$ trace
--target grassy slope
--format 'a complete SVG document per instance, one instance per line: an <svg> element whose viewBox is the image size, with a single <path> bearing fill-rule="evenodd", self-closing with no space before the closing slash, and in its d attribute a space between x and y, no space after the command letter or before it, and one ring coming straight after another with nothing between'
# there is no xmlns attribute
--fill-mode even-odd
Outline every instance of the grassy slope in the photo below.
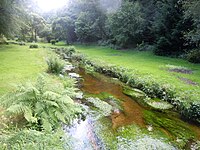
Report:
<svg viewBox="0 0 200 150"><path fill-rule="evenodd" d="M104 61L108 63L114 64L120 66L138 70L142 76L149 74L153 76L151 77L163 83L168 83L175 86L177 89L182 91L189 90L200 96L200 86L197 86L187 84L180 80L178 77L183 77L192 80L192 81L197 83L200 85L200 65L198 64L193 64L183 60L179 59L164 57L156 56L151 53L153 52L143 52L133 51L115 50L108 48L96 46L89 46L77 45L76 47L80 52L85 54L91 58L92 59L99 59ZM167 64L179 66L183 66L191 69L195 71L194 72L193 74L185 74L170 72L166 70L166 65L169 65Z"/></svg>
<svg viewBox="0 0 200 150"><path fill-rule="evenodd" d="M29 49L28 46L10 45L0 45L0 95L5 94L5 93L13 88L13 84L16 84L31 79L35 79L39 73L45 72L44 71L46 67L45 57L47 53L44 49Z"/></svg>

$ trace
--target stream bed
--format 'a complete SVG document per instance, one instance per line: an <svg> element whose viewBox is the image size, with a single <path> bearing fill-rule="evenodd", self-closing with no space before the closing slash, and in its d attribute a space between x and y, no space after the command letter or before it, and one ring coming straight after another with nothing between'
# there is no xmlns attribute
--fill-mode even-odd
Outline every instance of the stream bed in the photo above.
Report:
<svg viewBox="0 0 200 150"><path fill-rule="evenodd" d="M109 104L114 107L111 114L108 116L103 116L97 119L91 115L86 116L86 120L76 120L73 126L65 130L72 138L72 149L77 150L108 150L106 149L115 150L123 150L142 149L140 150L149 149L167 149L165 150L174 149L190 149L195 150L200 149L199 145L200 135L200 127L190 124L186 122L182 121L177 113L171 111L163 112L152 110L139 105L138 103L128 96L123 93L123 84L119 81L103 75L95 73L95 74L88 73L83 69L81 68L76 71L82 78L80 90L88 97L95 97L101 99ZM114 97L115 101L107 100L110 96ZM85 100L80 102L85 104Z"/></svg>

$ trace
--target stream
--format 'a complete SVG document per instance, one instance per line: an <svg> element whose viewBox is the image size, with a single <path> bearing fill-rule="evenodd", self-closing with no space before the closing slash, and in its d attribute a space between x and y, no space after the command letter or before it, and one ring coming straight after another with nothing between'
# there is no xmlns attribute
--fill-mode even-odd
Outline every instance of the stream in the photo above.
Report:
<svg viewBox="0 0 200 150"><path fill-rule="evenodd" d="M119 128L125 128L128 126L134 125L141 129L141 133L146 137L145 135L156 137L155 134L161 139L167 138L171 140L163 140L168 144L173 142L173 146L165 149L190 149L195 150L199 148L196 144L196 140L200 140L200 127L182 121L179 117L179 115L173 112L169 117L169 118L165 118L165 114L148 109L141 106L135 101L131 98L123 93L123 87L120 82L115 79L110 78L100 74L97 76L87 73L84 69L81 68L76 71L83 79L80 90L85 94L90 94L97 95L103 93L107 93L111 95L120 100L120 103L123 109L122 111L118 110L114 110L111 115L105 118L110 122L111 126L108 127L109 132L113 132L113 136L116 136L115 140L119 137L123 137L122 139L126 139L124 137L130 137L130 139L134 136L130 135L121 135L118 131ZM99 135L95 129L95 123L102 123L88 115L85 120L76 120L73 126L64 130L72 137L72 149L77 150L96 150L113 149L107 147L105 141L102 137L97 137ZM175 138L173 130L167 128L174 128L176 125L172 124L171 126L169 125L162 124L167 119L171 123L177 122L177 129L183 130L187 129L195 133L195 139L189 137L187 142L179 138L184 135L181 135ZM154 120L154 118L152 119L156 122L155 125L151 122L150 123L145 120L144 112L146 111L158 117ZM131 146L129 147L124 147L121 149L133 149ZM158 120L163 117L164 121L158 122ZM134 149L137 149L137 143L135 143ZM181 145L183 141L185 142L181 147L176 145ZM176 136L179 131L175 131ZM132 139L137 140L137 136ZM179 134L183 134L181 130L180 132ZM171 118L172 122L168 119ZM188 132L184 132L185 135ZM116 140L116 143L120 142ZM157 141L152 138L155 141Z"/></svg>

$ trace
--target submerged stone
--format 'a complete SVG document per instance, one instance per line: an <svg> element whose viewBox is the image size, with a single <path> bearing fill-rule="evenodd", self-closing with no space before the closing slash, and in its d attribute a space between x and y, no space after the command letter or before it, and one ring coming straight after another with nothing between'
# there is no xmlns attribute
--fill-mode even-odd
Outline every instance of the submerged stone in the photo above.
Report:
<svg viewBox="0 0 200 150"><path fill-rule="evenodd" d="M135 100L140 104L144 106L147 106L146 101L145 103L146 94L142 91L141 90L127 87L124 87L123 89L123 93L126 95L130 96L133 100Z"/></svg>
<svg viewBox="0 0 200 150"><path fill-rule="evenodd" d="M148 98L144 92L138 89L131 88L127 87L124 87L123 92L125 94L129 96L134 100L135 100L140 104L146 107L148 107L152 109L159 110L168 110L173 108L173 105L169 103L158 98L152 99Z"/></svg>
<svg viewBox="0 0 200 150"><path fill-rule="evenodd" d="M79 99L83 99L83 93L82 92L78 92L77 94L76 92L76 98Z"/></svg>
<svg viewBox="0 0 200 150"><path fill-rule="evenodd" d="M158 110L168 110L173 108L173 105L165 101L162 101L161 99L155 98L157 99L151 99L147 101L147 104L152 108Z"/></svg>
<svg viewBox="0 0 200 150"><path fill-rule="evenodd" d="M76 68L71 64L69 64L65 66L64 65L63 72L68 72L74 70Z"/></svg>
<svg viewBox="0 0 200 150"><path fill-rule="evenodd" d="M79 74L75 73L69 73L69 75L72 79L73 78L77 79L81 77Z"/></svg>

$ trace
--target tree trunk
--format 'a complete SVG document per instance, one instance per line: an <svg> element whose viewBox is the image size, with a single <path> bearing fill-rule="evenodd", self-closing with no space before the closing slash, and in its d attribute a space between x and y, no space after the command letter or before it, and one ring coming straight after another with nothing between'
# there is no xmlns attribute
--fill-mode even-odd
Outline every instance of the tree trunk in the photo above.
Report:
<svg viewBox="0 0 200 150"><path fill-rule="evenodd" d="M37 41L37 30L35 28L35 39L34 37L36 43Z"/></svg>

